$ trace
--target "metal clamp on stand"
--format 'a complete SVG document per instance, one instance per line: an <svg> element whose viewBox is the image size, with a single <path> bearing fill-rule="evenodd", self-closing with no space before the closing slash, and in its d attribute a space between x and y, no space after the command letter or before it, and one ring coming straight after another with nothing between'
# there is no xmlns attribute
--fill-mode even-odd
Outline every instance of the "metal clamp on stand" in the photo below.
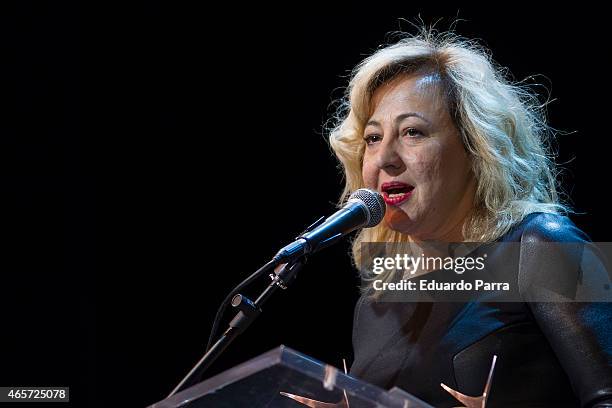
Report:
<svg viewBox="0 0 612 408"><path fill-rule="evenodd" d="M235 329L239 333L243 332L258 315L262 312L260 308L256 307L254 303L244 295L238 294L232 299L231 306L238 309L239 311L229 324L229 328L225 335L227 335L230 329Z"/></svg>
<svg viewBox="0 0 612 408"><path fill-rule="evenodd" d="M288 264L284 266L278 273L272 273L269 275L272 280L272 283L284 290L292 283L296 276L298 271L299 271L305 262L305 260L296 262L290 265Z"/></svg>

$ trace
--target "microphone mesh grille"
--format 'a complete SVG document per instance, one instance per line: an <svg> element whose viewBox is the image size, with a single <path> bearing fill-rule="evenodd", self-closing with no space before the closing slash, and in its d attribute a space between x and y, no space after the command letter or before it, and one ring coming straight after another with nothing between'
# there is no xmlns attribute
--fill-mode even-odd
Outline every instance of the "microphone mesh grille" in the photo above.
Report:
<svg viewBox="0 0 612 408"><path fill-rule="evenodd" d="M369 213L369 223L363 227L367 228L374 227L380 223L384 216L386 208L384 200L381 194L373 190L363 188L357 190L351 194L348 201L355 200L361 201L366 207Z"/></svg>

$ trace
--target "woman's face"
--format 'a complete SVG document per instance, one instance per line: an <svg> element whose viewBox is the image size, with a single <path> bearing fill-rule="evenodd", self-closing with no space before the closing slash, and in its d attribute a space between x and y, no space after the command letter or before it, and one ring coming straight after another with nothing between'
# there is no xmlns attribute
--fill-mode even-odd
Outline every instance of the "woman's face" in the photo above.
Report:
<svg viewBox="0 0 612 408"><path fill-rule="evenodd" d="M414 240L462 241L461 227L473 204L475 185L470 159L463 146L459 133L450 116L445 99L439 93L439 77L433 74L401 76L378 88L373 94L371 114L364 132L366 146L363 161L362 174L366 187L375 189L383 194L387 207L384 221L390 229L409 235Z"/></svg>

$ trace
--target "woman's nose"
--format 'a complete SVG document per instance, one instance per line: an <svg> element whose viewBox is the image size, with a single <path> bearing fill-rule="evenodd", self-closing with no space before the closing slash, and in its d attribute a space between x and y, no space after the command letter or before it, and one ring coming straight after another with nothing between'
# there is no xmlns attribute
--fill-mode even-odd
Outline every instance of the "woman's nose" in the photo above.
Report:
<svg viewBox="0 0 612 408"><path fill-rule="evenodd" d="M399 173L403 172L404 168L404 164L397 150L396 141L392 139L387 141L383 140L377 153L377 165L379 169L384 170L391 173Z"/></svg>

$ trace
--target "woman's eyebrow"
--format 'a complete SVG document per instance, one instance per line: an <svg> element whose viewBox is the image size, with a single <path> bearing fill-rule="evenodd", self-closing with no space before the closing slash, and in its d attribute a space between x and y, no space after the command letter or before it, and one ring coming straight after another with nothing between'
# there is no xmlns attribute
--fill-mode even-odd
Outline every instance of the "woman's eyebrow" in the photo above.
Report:
<svg viewBox="0 0 612 408"><path fill-rule="evenodd" d="M422 115L416 112L408 112L398 115L395 119L395 123L397 124L403 120L409 117L417 117L421 119L429 124L431 124L431 122ZM367 126L371 126L369 125L381 127L379 126L381 126L379 122L375 120L369 120L366 125Z"/></svg>

